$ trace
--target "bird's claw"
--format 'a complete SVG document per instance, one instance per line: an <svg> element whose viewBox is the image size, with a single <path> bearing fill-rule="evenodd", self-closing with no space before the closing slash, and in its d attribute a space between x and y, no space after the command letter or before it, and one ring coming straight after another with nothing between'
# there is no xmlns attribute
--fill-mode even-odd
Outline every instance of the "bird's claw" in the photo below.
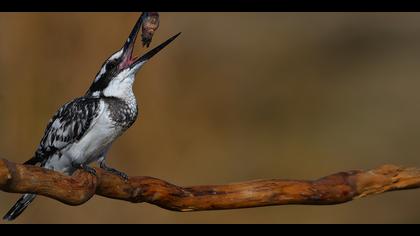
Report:
<svg viewBox="0 0 420 236"><path fill-rule="evenodd" d="M112 168L108 168L110 169L105 170L111 173L119 176L125 180L126 181L127 181L129 177L128 176L128 175L122 172Z"/></svg>
<svg viewBox="0 0 420 236"><path fill-rule="evenodd" d="M95 176L96 176L96 170L95 169L91 167L86 165L83 169L89 173Z"/></svg>
<svg viewBox="0 0 420 236"><path fill-rule="evenodd" d="M128 175L124 173L113 168L106 166L103 162L100 166L102 169L110 173L117 175L126 181L129 179Z"/></svg>
<svg viewBox="0 0 420 236"><path fill-rule="evenodd" d="M129 178L128 175L122 172L118 171L117 171L113 173L119 176L125 180L126 181L128 181Z"/></svg>
<svg viewBox="0 0 420 236"><path fill-rule="evenodd" d="M87 165L83 164L73 164L73 168L74 167L78 169L81 169L95 176L97 176L96 171L95 169Z"/></svg>

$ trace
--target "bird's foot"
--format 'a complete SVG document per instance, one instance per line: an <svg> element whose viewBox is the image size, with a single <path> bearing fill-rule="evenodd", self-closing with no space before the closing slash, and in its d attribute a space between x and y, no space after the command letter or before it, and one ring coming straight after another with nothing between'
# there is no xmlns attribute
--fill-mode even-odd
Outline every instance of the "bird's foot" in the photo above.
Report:
<svg viewBox="0 0 420 236"><path fill-rule="evenodd" d="M73 167L77 169L81 169L95 176L96 176L96 170L88 165L84 164L73 164Z"/></svg>
<svg viewBox="0 0 420 236"><path fill-rule="evenodd" d="M126 181L127 181L129 177L128 176L128 175L124 173L113 168L109 167L104 163L103 162L100 164L100 168L101 168L106 171L113 174L117 175L124 179Z"/></svg>

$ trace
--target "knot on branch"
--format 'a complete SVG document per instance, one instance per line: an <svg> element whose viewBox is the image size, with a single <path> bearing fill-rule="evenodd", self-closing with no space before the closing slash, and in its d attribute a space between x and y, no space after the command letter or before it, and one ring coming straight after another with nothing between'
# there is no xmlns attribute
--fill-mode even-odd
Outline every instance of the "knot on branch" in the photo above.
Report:
<svg viewBox="0 0 420 236"><path fill-rule="evenodd" d="M96 190L99 180L98 178L86 172L80 171L76 171L74 175L70 176L67 176L60 173L35 166L16 164L8 161L4 159L0 159L0 186L3 191L21 193L34 193L55 199L69 205L79 205L84 203L90 199L96 192Z"/></svg>

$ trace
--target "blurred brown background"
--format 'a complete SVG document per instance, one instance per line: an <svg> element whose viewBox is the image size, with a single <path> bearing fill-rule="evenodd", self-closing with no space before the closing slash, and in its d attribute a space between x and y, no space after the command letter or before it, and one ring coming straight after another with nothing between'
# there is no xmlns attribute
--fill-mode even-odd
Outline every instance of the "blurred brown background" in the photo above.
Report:
<svg viewBox="0 0 420 236"><path fill-rule="evenodd" d="M158 177L179 185L218 184L264 178L285 178L312 179L343 170L374 167L387 163L420 167L420 14L412 13L161 13L161 25L152 43L151 48L179 31L184 32L176 41L150 61L137 76L135 87L140 109L140 117L133 127L115 143L108 157L109 164L131 175L146 175ZM63 103L84 94L102 63L109 55L121 47L139 14L135 13L0 13L0 156L18 162L23 162L31 157L51 116ZM172 212L147 204L135 204L98 197L79 207L72 207L40 196L16 222L23 223L420 223L420 190L410 190L385 194L335 206L283 206L208 212L182 213ZM15 194L0 193L0 214L4 214L19 197ZM137 53L145 52L137 43Z"/></svg>

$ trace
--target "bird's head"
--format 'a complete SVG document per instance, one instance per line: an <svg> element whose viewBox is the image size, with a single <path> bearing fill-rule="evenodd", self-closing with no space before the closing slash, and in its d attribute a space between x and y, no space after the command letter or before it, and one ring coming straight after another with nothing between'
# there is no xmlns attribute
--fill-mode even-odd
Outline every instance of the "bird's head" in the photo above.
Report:
<svg viewBox="0 0 420 236"><path fill-rule="evenodd" d="M131 89L136 74L142 66L156 54L174 40L180 33L173 36L158 46L139 57L133 57L133 51L137 35L140 30L142 24L143 18L140 17L131 32L127 40L121 49L110 56L103 64L100 70L97 74L94 81L87 92L88 95L95 96L123 96L127 89Z"/></svg>

